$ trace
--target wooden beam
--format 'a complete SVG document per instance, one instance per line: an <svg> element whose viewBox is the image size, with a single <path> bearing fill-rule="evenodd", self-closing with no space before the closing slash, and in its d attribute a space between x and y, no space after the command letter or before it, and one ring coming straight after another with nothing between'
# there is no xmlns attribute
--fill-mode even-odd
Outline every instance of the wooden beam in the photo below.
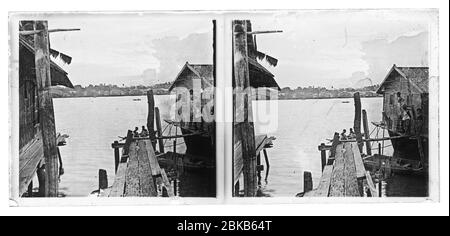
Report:
<svg viewBox="0 0 450 236"><path fill-rule="evenodd" d="M158 107L155 107L155 117L156 121L157 133L158 138L161 138L163 134L162 131L162 127L160 115L160 111ZM159 148L159 152L162 153L164 153L165 152L164 147L164 141L162 139L158 139Z"/></svg>
<svg viewBox="0 0 450 236"><path fill-rule="evenodd" d="M377 197L378 195L378 193L373 181L371 174L369 171L366 171L366 177L369 189L369 190L371 197Z"/></svg>
<svg viewBox="0 0 450 236"><path fill-rule="evenodd" d="M38 34L43 32L43 30L29 30L27 31L19 31L19 34L24 36ZM59 32L76 31L80 31L79 27L74 29L50 29L46 31L49 33Z"/></svg>
<svg viewBox="0 0 450 236"><path fill-rule="evenodd" d="M326 144L322 143L319 149L321 150L321 168L322 166L321 170L324 171L324 169L327 163L326 164L327 160L325 146L325 145Z"/></svg>
<svg viewBox="0 0 450 236"><path fill-rule="evenodd" d="M117 173L116 173L113 185L110 192L109 197L122 197L124 196L127 167L128 164L126 163L120 163L118 167Z"/></svg>
<svg viewBox="0 0 450 236"><path fill-rule="evenodd" d="M345 187L344 172L345 162L343 154L343 144L339 144L336 149L336 153L333 170L331 180L329 197L344 197L345 195Z"/></svg>
<svg viewBox="0 0 450 236"><path fill-rule="evenodd" d="M137 153L138 157L139 178L139 182L141 191L140 192L140 196L145 197L153 197L157 196L157 192L153 177L151 172L150 161L148 157L149 153L147 152L146 143L143 141L139 141L138 144L138 149ZM149 145L151 145L150 142Z"/></svg>
<svg viewBox="0 0 450 236"><path fill-rule="evenodd" d="M119 142L117 141L115 141L113 145L114 147L114 157L115 169L115 173L117 173L117 171L120 161L120 155L119 146L118 148Z"/></svg>
<svg viewBox="0 0 450 236"><path fill-rule="evenodd" d="M154 128L155 114L155 106L153 90L151 89L147 91L148 108L147 127L149 134L150 140L152 140L152 145L154 150L156 147L156 142L155 137L156 137Z"/></svg>
<svg viewBox="0 0 450 236"><path fill-rule="evenodd" d="M366 147L366 154L368 155L372 155L372 150L371 143L370 141L366 141L370 139L370 132L368 123L368 119L366 110L362 110L363 126L364 130L364 134L366 142L365 141Z"/></svg>
<svg viewBox="0 0 450 236"><path fill-rule="evenodd" d="M354 131L356 135L356 139L361 152L362 152L362 146L363 144L361 130L361 101L360 94L361 93L358 92L354 93L354 104L355 108L354 125Z"/></svg>
<svg viewBox="0 0 450 236"><path fill-rule="evenodd" d="M58 158L56 138L55 123L53 105L53 101L49 89L51 85L50 60L48 30L47 21L35 21L35 29L42 31L34 35L35 61L36 78L38 90L40 123L42 133L46 175L45 194L46 197L58 197L58 182L59 177Z"/></svg>
<svg viewBox="0 0 450 236"><path fill-rule="evenodd" d="M324 168L320 182L318 187L315 191L314 197L328 197L330 190L331 179L333 170L333 166L331 165L326 165Z"/></svg>
<svg viewBox="0 0 450 236"><path fill-rule="evenodd" d="M243 95L244 108L243 111L245 120L236 126L240 130L242 146L243 172L244 178L244 195L247 197L255 197L257 189L257 179L255 147L255 138L252 114L252 102L251 91L246 88L250 88L250 84L248 62L247 35L248 30L247 21L243 20L234 20L232 25L233 27L233 52L234 76L233 74L235 88L240 88L245 94L235 95L234 97Z"/></svg>
<svg viewBox="0 0 450 236"><path fill-rule="evenodd" d="M149 140L145 140L147 141L139 141L145 143L145 147L147 151L147 155L148 157L151 170L152 176L160 176L161 174L161 169L160 167L154 151L152 144Z"/></svg>
<svg viewBox="0 0 450 236"><path fill-rule="evenodd" d="M339 133L335 132L333 139L333 140L330 152L330 157L333 158L335 157L336 153L336 149L338 145L340 142Z"/></svg>
<svg viewBox="0 0 450 236"><path fill-rule="evenodd" d="M304 174L304 179L303 177L304 182L303 191L305 193L309 192L313 190L313 186L312 173L310 172L305 171Z"/></svg>
<svg viewBox="0 0 450 236"><path fill-rule="evenodd" d="M137 197L141 196L140 186L139 173L139 164L137 152L137 147L135 142L132 142L129 148L129 152L128 165L126 171L125 184L125 188L124 197Z"/></svg>
<svg viewBox="0 0 450 236"><path fill-rule="evenodd" d="M352 146L352 152L354 157L354 161L356 168L356 177L359 179L365 179L366 177L366 172L362 157L359 151L357 144L353 143L352 144L348 144Z"/></svg>
<svg viewBox="0 0 450 236"><path fill-rule="evenodd" d="M170 183L170 182L166 173L164 169L161 169L161 175L163 184L167 190L169 198L170 197L175 197L174 189Z"/></svg>
<svg viewBox="0 0 450 236"><path fill-rule="evenodd" d="M257 31L247 32L247 34L254 35L259 34L263 34L278 33L283 33L283 31L281 30L272 30L270 31Z"/></svg>
<svg viewBox="0 0 450 236"><path fill-rule="evenodd" d="M345 151L344 156L344 176L345 186L344 184L345 190L345 197L361 197L361 195L356 174L356 169L355 160L353 155L352 146L350 143L345 143L347 144L344 144Z"/></svg>

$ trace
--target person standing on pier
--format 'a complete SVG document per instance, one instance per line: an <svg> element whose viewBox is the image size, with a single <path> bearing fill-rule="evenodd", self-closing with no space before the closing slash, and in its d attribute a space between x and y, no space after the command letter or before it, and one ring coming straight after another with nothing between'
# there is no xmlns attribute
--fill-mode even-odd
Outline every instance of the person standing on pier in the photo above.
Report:
<svg viewBox="0 0 450 236"><path fill-rule="evenodd" d="M142 130L140 134L140 137L145 137L149 136L149 132L148 131L145 127L146 126L142 126Z"/></svg>
<svg viewBox="0 0 450 236"><path fill-rule="evenodd" d="M346 130L345 128L341 134L341 140L347 140Z"/></svg>
<svg viewBox="0 0 450 236"><path fill-rule="evenodd" d="M348 136L349 139L356 139L356 135L353 129L354 128L350 128L350 131L348 132L350 132Z"/></svg>
<svg viewBox="0 0 450 236"><path fill-rule="evenodd" d="M139 128L137 127L135 127L135 130L133 132L133 136L135 137L139 137Z"/></svg>

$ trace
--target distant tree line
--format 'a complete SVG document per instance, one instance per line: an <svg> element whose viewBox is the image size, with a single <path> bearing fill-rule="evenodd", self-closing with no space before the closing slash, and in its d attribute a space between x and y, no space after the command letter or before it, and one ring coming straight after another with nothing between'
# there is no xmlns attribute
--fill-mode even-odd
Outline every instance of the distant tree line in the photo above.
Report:
<svg viewBox="0 0 450 236"><path fill-rule="evenodd" d="M361 97L376 97L380 96L375 92L379 88L379 84L365 87L356 89L357 88L334 88L330 89L323 87L317 87L313 86L305 87L300 87L293 89L289 87L282 88L279 94L279 99L301 99L324 98L351 98L355 92L360 92Z"/></svg>
<svg viewBox="0 0 450 236"><path fill-rule="evenodd" d="M94 97L117 96L137 96L146 95L148 90L152 89L156 95L164 95L169 94L168 90L171 86L171 82L167 82L150 86L141 86L143 85L135 86L122 86L107 84L91 85L85 86L79 85L75 85L73 89L59 86L52 89L53 97Z"/></svg>
<svg viewBox="0 0 450 236"><path fill-rule="evenodd" d="M149 89L153 90L155 95L164 95L169 94L168 90L171 86L171 82L167 82L165 83L157 84L150 86L122 86L107 84L91 85L85 86L79 85L75 85L73 89L59 86L52 88L53 97L95 97L118 96L140 96L145 95ZM357 89L353 88L346 88L330 89L323 87L317 87L313 86L305 87L300 87L293 89L289 87L282 88L279 94L279 99L301 99L324 98L351 98L355 92L360 92L362 97L377 97L376 91L380 85L373 85Z"/></svg>

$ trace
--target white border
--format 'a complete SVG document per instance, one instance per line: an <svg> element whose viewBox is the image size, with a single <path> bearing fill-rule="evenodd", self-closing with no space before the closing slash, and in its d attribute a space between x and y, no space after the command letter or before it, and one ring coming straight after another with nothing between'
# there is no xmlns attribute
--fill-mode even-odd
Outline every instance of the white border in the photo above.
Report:
<svg viewBox="0 0 450 236"><path fill-rule="evenodd" d="M441 203L399 204L342 204L267 205L263 207L256 205L221 205L209 206L199 205L195 206L135 207L114 207L102 208L101 213L96 209L82 207L66 209L56 208L45 208L45 210L38 208L10 208L2 209L9 204L1 203L2 208L1 213L24 214L73 214L78 215L83 214L122 214L126 215L134 214L195 215L241 215L245 214L256 215L315 215L319 214L338 215L350 215L354 214L371 215L413 215L417 214L424 215L431 215L435 214L448 215L448 157L448 147L440 149L441 162L440 167L440 184L441 188L440 197ZM193 4L194 1L179 2L175 4L171 1L165 1L161 3L146 3L132 4L131 0L124 4L119 4L108 1L107 3L99 1L82 4L78 2L65 2L59 6L57 0L47 3L32 1L9 2L5 9L11 11L15 10L28 11L46 11L50 10L55 11L92 10L117 10L121 11L137 9L135 6L146 8L152 7L153 10L164 9L185 9L189 10L200 9L281 9L366 8L402 8L406 6L412 8L440 8L440 59L439 63L441 80L439 88L440 114L440 142L444 145L448 144L448 89L448 31L448 2L444 2L431 0L427 1L417 1L399 2L380 0L372 2L352 1L315 1L311 3L302 3L282 2L258 1L258 3L231 0L226 3L222 2L202 1L202 4ZM3 199L7 199L9 194L8 171L1 171L0 193ZM6 35L1 45L5 56L8 49ZM2 116L5 126L1 128L4 134L8 133L7 118ZM3 56L4 61L2 70L7 71L8 60ZM1 158L2 167L8 166L6 158ZM2 86L3 90L2 97L7 95L6 89L10 86ZM3 98L3 104L6 111L8 98ZM3 22L2 27L6 33L7 22ZM5 145L8 141L5 135L1 142ZM6 16L2 19L6 19L7 12L1 12Z"/></svg>

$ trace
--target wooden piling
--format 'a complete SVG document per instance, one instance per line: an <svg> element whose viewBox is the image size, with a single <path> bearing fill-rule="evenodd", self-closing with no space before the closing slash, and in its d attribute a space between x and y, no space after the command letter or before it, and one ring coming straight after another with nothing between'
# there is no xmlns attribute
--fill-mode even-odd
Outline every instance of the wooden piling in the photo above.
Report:
<svg viewBox="0 0 450 236"><path fill-rule="evenodd" d="M40 123L43 141L43 148L45 163L45 197L57 197L58 193L58 179L59 175L58 160L54 114L52 98L49 89L51 85L50 60L49 48L48 27L47 21L35 21L35 30L40 30L40 33L34 34L35 62L36 77L39 100L39 109Z"/></svg>
<svg viewBox="0 0 450 236"><path fill-rule="evenodd" d="M304 191L302 192L306 193L309 192L313 190L313 186L312 173L310 172L304 172Z"/></svg>
<svg viewBox="0 0 450 236"><path fill-rule="evenodd" d="M118 168L120 161L120 152L118 147L119 143L120 142L116 141L114 143L114 153L115 173L117 173Z"/></svg>
<svg viewBox="0 0 450 236"><path fill-rule="evenodd" d="M28 186L28 188L27 193L28 197L33 197L33 182L32 180Z"/></svg>
<svg viewBox="0 0 450 236"><path fill-rule="evenodd" d="M355 108L354 125L354 131L356 135L356 139L361 153L362 151L362 146L363 144L361 130L361 100L359 92L355 92L357 93L354 93L354 104Z"/></svg>
<svg viewBox="0 0 450 236"><path fill-rule="evenodd" d="M156 121L157 133L158 137L162 137L162 127L161 122L160 111L158 107L155 107L154 112L155 110L155 117ZM160 153L164 153L165 152L164 147L164 141L163 139L159 139L158 141L159 147L159 151Z"/></svg>
<svg viewBox="0 0 450 236"><path fill-rule="evenodd" d="M234 197L239 197L240 189L240 184L239 179L234 186Z"/></svg>
<svg viewBox="0 0 450 236"><path fill-rule="evenodd" d="M243 172L244 180L244 195L247 197L255 197L257 190L257 182L255 146L255 138L252 114L252 101L251 92L246 88L250 88L248 61L247 40L247 33L249 25L247 25L247 21L243 20L234 20L232 25L233 27L233 59L234 69L233 67L234 75L233 73L234 86L246 94L235 95L234 97L243 95L244 99L244 107L243 111L244 117L244 121L235 125L235 132L242 135L240 138L242 145Z"/></svg>
<svg viewBox="0 0 450 236"><path fill-rule="evenodd" d="M103 169L99 169L99 190L107 189L108 187L108 180L107 171Z"/></svg>
<svg viewBox="0 0 450 236"><path fill-rule="evenodd" d="M263 149L263 153L265 158L266 168L266 172L265 181L267 181L270 170L270 164L268 156L266 149Z"/></svg>
<svg viewBox="0 0 450 236"><path fill-rule="evenodd" d="M326 158L327 160L326 156L325 143L321 143L321 149L320 147L321 153L321 161L322 173L327 163L325 162L327 162Z"/></svg>
<svg viewBox="0 0 450 236"><path fill-rule="evenodd" d="M149 134L149 136L152 141L153 148L155 149L156 147L156 142L154 126L155 116L155 106L153 90L151 89L147 91L148 108L147 127Z"/></svg>
<svg viewBox="0 0 450 236"><path fill-rule="evenodd" d="M338 145L340 142L340 138L339 133L335 132L333 139L332 146L330 152L330 159L334 159L336 155L336 149ZM333 163L329 163L327 164L331 164Z"/></svg>
<svg viewBox="0 0 450 236"><path fill-rule="evenodd" d="M381 143L378 143L378 154L381 155L382 155L382 147Z"/></svg>
<svg viewBox="0 0 450 236"><path fill-rule="evenodd" d="M366 141L366 154L368 155L372 155L372 151L371 142L367 140L371 139L370 138L370 132L368 123L368 119L366 110L362 110L363 126L364 130L364 134Z"/></svg>

